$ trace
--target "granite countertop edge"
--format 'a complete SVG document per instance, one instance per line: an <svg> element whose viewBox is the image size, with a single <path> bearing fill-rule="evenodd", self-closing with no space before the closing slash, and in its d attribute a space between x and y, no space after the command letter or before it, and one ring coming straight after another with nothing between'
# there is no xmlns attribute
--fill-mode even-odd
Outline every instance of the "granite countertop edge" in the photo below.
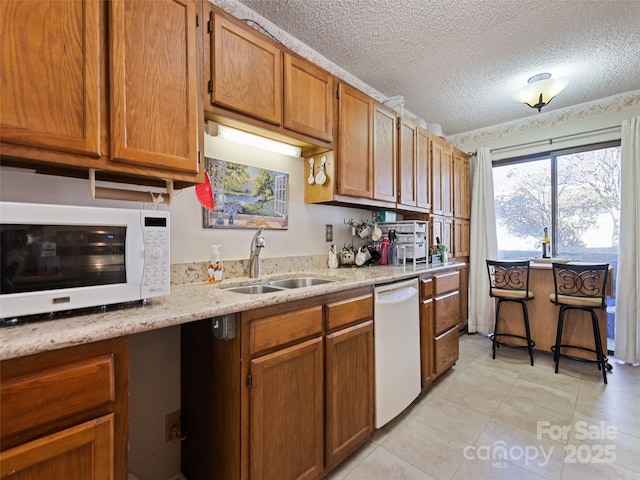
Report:
<svg viewBox="0 0 640 480"><path fill-rule="evenodd" d="M366 286L370 286L418 277L422 274L463 267L465 263L447 263L433 266L424 264L399 267L383 266L357 268L317 269L268 275L260 279L239 278L230 279L215 287L206 283L195 283L172 286L170 295L151 299L143 305L97 313L83 314L0 328L0 360L7 359L144 332L227 314L235 313L287 302ZM262 294L244 294L225 291L224 288L262 283L273 279L299 277L309 276L333 279L333 282L313 286Z"/></svg>

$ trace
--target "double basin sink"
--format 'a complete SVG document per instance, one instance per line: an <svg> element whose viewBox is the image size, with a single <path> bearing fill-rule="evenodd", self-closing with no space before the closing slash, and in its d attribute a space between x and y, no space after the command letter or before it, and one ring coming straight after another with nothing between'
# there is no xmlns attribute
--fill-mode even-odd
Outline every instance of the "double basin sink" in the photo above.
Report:
<svg viewBox="0 0 640 480"><path fill-rule="evenodd" d="M260 284L244 286L222 288L223 290L237 293L248 294L259 294L270 293L287 290L324 284L334 282L335 280L313 277L297 277L295 278L290 278L267 281L267 282Z"/></svg>

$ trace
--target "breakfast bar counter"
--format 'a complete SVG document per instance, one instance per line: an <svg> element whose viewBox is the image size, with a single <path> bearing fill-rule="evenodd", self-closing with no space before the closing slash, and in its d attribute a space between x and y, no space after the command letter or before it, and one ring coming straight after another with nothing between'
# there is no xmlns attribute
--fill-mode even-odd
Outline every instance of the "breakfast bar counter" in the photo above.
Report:
<svg viewBox="0 0 640 480"><path fill-rule="evenodd" d="M527 305L532 339L535 343L534 349L549 352L555 344L558 320L559 307L550 301L549 295L555 293L552 265L548 263L537 263L531 262L530 267L529 289L534 293L534 299L528 301ZM590 348L594 348L593 331L589 312L572 309L566 312L562 343ZM499 318L501 331L524 336L524 328L522 320L522 310L520 305L513 302L506 302L501 305ZM606 310L602 309L596 309L599 322L602 346L607 346ZM593 359L595 355L580 349L563 348L563 353L582 358ZM607 287L607 296L613 296L613 285L612 270L610 266ZM517 339L512 340L514 344L521 341Z"/></svg>

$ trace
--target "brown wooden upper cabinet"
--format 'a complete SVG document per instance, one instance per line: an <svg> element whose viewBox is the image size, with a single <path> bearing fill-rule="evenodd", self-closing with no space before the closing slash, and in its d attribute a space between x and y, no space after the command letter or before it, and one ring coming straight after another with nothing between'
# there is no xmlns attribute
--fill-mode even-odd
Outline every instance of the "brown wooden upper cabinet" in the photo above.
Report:
<svg viewBox="0 0 640 480"><path fill-rule="evenodd" d="M7 154L4 143L13 144L16 152L21 151L17 145L71 153L98 158L101 152L101 92L103 88L101 46L102 37L100 3L92 1L62 2L52 0L35 2L3 1L0 5L0 40L2 47L0 85L1 98L0 109L0 137L3 143L3 153Z"/></svg>
<svg viewBox="0 0 640 480"><path fill-rule="evenodd" d="M397 117L395 111L377 102L374 102L373 151L373 174L374 178L373 189L373 198L377 200L392 202L396 202L396 168L397 164L396 127Z"/></svg>
<svg viewBox="0 0 640 480"><path fill-rule="evenodd" d="M333 75L304 59L285 52L284 57L284 127L288 129L330 142L333 136Z"/></svg>
<svg viewBox="0 0 640 480"><path fill-rule="evenodd" d="M205 80L206 95L205 108L208 118L265 136L302 146L319 145L326 148L331 146L333 138L334 77L330 73L286 48L257 30L211 5L204 62L207 73Z"/></svg>
<svg viewBox="0 0 640 480"><path fill-rule="evenodd" d="M453 216L452 191L452 146L442 139L430 133L429 137L431 157L431 174L432 196L432 214L437 215Z"/></svg>
<svg viewBox="0 0 640 480"><path fill-rule="evenodd" d="M429 211L431 208L432 197L431 186L431 160L429 146L429 131L419 126L417 134L417 147L416 170L416 200L418 209Z"/></svg>
<svg viewBox="0 0 640 480"><path fill-rule="evenodd" d="M400 118L398 125L398 140L399 150L398 161L399 183L398 202L399 206L416 207L417 203L416 186L417 157L417 133L418 127L416 123L405 118Z"/></svg>
<svg viewBox="0 0 640 480"><path fill-rule="evenodd" d="M187 172L197 173L200 124L202 120L199 86L200 76L197 59L196 0L168 0L147 2L111 0L110 5L110 33L109 37L110 67L111 158L118 161Z"/></svg>
<svg viewBox="0 0 640 480"><path fill-rule="evenodd" d="M470 164L468 156L457 148L453 148L453 206L454 218L470 219L470 198L471 194L470 173Z"/></svg>
<svg viewBox="0 0 640 480"><path fill-rule="evenodd" d="M360 91L344 83L340 83L338 93L338 156L337 160L338 170L337 194L365 198L372 198L372 184L373 172L371 159L373 143L372 126L372 111L373 99Z"/></svg>
<svg viewBox="0 0 640 480"><path fill-rule="evenodd" d="M198 87L199 76L197 16L201 7L201 0L165 0L154 2L119 0L104 3L92 1L60 2L55 0L31 2L10 0L0 3L1 32L0 37L6 55L2 55L0 134L3 156L12 159L12 164L28 166L49 165L60 167L60 171L94 168L112 173L151 178L173 179L189 183L199 182L198 150L201 142L202 109Z"/></svg>
<svg viewBox="0 0 640 480"><path fill-rule="evenodd" d="M282 53L279 48L254 29L247 28L215 12L212 12L213 34L211 38L211 75L212 79L209 89L212 103L265 121L279 126L282 121Z"/></svg>

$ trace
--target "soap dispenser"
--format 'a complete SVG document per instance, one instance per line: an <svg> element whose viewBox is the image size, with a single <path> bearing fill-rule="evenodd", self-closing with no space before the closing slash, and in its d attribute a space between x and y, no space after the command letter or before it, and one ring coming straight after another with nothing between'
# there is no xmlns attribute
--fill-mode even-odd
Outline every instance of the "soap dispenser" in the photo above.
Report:
<svg viewBox="0 0 640 480"><path fill-rule="evenodd" d="M222 262L220 254L220 245L214 244L211 247L211 256L210 260L208 264L208 283L214 284L222 282L223 278L223 269Z"/></svg>

